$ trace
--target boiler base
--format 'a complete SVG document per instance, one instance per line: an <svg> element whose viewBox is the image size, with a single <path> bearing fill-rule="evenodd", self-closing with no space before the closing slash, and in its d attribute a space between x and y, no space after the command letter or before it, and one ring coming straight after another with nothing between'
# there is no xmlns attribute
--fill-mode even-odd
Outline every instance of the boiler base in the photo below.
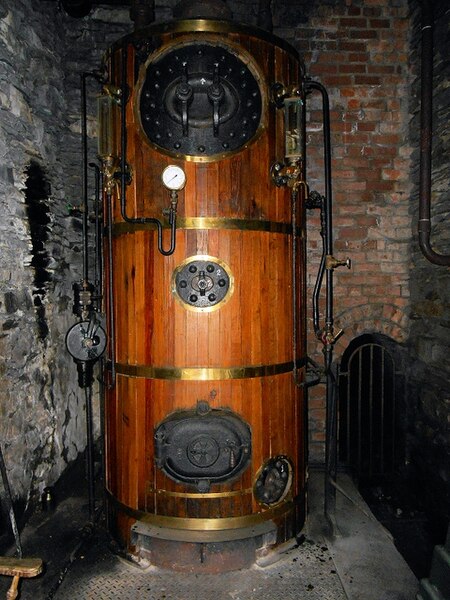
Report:
<svg viewBox="0 0 450 600"><path fill-rule="evenodd" d="M262 566L276 562L280 553L294 546L298 535L303 527L305 512L304 500L300 503L290 501L272 510L270 516L266 512L264 521L259 514L227 519L182 519L174 517L166 517L129 509L110 497L108 504L109 528L115 538L133 560L142 561L156 567L190 573L222 573L251 567L255 563Z"/></svg>
<svg viewBox="0 0 450 600"><path fill-rule="evenodd" d="M276 543L277 531L276 525L268 522L259 527L221 532L208 532L203 541L189 541L199 536L187 530L183 531L151 526L144 523L137 522L132 527L131 543L139 557L147 559L151 565L166 569L192 573L219 573L251 567L257 561L258 553L271 547ZM232 539L222 539L227 537Z"/></svg>

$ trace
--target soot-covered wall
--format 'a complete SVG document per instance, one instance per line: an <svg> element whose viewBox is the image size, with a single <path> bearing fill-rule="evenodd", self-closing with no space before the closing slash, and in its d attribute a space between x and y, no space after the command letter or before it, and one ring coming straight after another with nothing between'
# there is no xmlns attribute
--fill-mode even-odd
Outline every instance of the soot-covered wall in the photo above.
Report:
<svg viewBox="0 0 450 600"><path fill-rule="evenodd" d="M73 321L71 284L81 277L80 219L70 215L67 206L80 204L80 72L98 68L103 51L110 43L132 29L127 7L98 6L83 20L66 16L54 1L3 0L0 12L0 197L4 214L1 220L0 367L2 371L0 439L3 444L14 494L24 505L48 483L52 483L85 446L84 404L77 386L76 370L64 349L64 335ZM440 468L431 478L430 489L445 490L445 463L449 446L446 436L449 391L448 312L449 284L448 270L428 265L418 252L416 229L418 165L418 92L419 2L404 0L278 0L272 3L274 33L290 42L303 54L309 75L325 84L330 95L332 132L335 255L353 259L353 271L336 271L335 306L337 326L345 328L334 353L338 360L351 340L362 333L381 333L404 345L410 353L418 393L411 397L412 417L411 434L422 477L436 455ZM444 83L437 85L436 124L434 201L439 213L433 236L445 251L448 169L444 149L448 147L448 90ZM311 189L324 192L319 99L313 97L309 101L307 174ZM310 395L310 456L313 463L323 460L324 422L324 389L320 385ZM320 247L318 215L308 215L309 299L319 261ZM256 24L258 1L228 0L236 20ZM91 157L95 157L95 85L89 82L88 127ZM440 12L437 51L444 58L449 11L442 0L437 3ZM156 20L169 19L176 0L166 0L156 3ZM28 192L30 173L39 173L40 193ZM310 335L309 353L320 360L321 345ZM447 77L442 61L435 74L443 83ZM426 460L420 454L426 446L430 451Z"/></svg>

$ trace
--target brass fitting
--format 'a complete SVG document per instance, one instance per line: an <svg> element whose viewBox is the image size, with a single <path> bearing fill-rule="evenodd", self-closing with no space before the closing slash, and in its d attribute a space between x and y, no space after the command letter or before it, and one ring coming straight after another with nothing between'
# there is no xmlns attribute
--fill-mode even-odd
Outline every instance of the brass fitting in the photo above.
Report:
<svg viewBox="0 0 450 600"><path fill-rule="evenodd" d="M340 260L336 259L333 255L326 255L325 260L325 268L328 270L333 270L341 266L345 266L349 269L351 269L351 259L349 258L343 259L345 260Z"/></svg>

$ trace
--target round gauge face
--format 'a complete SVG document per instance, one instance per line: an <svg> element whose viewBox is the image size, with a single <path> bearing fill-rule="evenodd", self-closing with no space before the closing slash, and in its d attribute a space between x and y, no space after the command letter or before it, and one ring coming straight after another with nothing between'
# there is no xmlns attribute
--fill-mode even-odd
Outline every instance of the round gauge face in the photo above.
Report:
<svg viewBox="0 0 450 600"><path fill-rule="evenodd" d="M165 187L170 190L180 190L184 188L186 181L186 177L185 173L181 167L174 165L168 165L164 170L162 174L162 181Z"/></svg>

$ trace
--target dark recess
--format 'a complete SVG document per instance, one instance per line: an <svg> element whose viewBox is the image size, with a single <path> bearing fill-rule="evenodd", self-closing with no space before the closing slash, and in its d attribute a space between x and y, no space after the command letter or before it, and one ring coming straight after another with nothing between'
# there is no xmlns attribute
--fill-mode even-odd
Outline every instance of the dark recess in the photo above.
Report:
<svg viewBox="0 0 450 600"><path fill-rule="evenodd" d="M25 184L25 201L32 245L32 257L31 264L34 270L34 278L33 301L36 311L36 315L39 337L44 340L49 332L48 328L43 301L50 281L51 275L47 268L50 261L45 245L48 239L50 220L48 202L51 191L50 185L40 165L32 161L26 170L27 178Z"/></svg>

